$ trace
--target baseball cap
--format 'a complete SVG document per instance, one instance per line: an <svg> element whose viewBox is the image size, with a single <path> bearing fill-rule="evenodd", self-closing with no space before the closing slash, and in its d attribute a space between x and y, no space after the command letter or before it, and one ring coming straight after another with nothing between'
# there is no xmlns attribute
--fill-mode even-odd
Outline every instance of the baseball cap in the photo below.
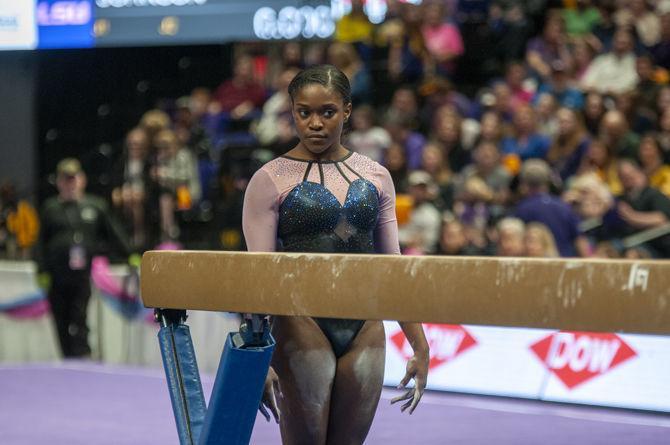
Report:
<svg viewBox="0 0 670 445"><path fill-rule="evenodd" d="M77 159L73 158L63 158L57 165L56 171L58 175L74 176L81 172L82 172L81 164Z"/></svg>

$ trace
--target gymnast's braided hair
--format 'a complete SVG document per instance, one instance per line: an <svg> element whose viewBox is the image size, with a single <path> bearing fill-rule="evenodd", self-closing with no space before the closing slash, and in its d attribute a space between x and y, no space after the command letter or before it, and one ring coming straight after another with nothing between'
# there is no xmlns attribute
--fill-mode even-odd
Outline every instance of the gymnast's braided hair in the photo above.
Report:
<svg viewBox="0 0 670 445"><path fill-rule="evenodd" d="M345 105L351 103L351 90L350 83L346 75L336 67L332 65L317 65L308 68L297 74L289 84L288 91L293 103L296 94L304 87L311 84L319 84L327 88L331 88L340 94Z"/></svg>

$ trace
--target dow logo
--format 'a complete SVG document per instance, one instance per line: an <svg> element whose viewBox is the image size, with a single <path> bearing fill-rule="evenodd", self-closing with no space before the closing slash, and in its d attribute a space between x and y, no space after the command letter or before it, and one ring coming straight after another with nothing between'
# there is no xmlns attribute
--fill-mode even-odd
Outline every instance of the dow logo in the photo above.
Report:
<svg viewBox="0 0 670 445"><path fill-rule="evenodd" d="M464 352L477 344L476 340L463 326L457 325L431 324L423 324L424 329L430 349L430 357L429 368L432 369L453 360ZM391 342L405 358L409 359L413 354L412 349L402 331L399 331L391 337Z"/></svg>
<svg viewBox="0 0 670 445"><path fill-rule="evenodd" d="M577 332L558 332L545 337L529 347L549 370L565 384L567 388L572 389L583 383L606 373L626 361L636 357L637 353L616 334L608 334Z"/></svg>

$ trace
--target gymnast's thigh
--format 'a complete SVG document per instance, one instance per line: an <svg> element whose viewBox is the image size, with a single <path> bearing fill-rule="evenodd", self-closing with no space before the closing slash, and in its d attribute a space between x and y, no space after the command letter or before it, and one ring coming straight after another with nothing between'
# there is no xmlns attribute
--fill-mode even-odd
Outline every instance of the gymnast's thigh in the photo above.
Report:
<svg viewBox="0 0 670 445"><path fill-rule="evenodd" d="M367 321L354 340L349 351L338 359L336 373L331 398L331 403L327 444L362 444L367 436L380 398L383 380L385 357L385 339L383 323L379 321Z"/></svg>
<svg viewBox="0 0 670 445"><path fill-rule="evenodd" d="M331 390L336 367L336 360L330 344L320 329L312 319L307 317L276 317L273 322L273 334L277 343L273 356L272 364L279 378L279 388L282 395L277 398L281 415L280 427L283 444L325 444L327 432Z"/></svg>

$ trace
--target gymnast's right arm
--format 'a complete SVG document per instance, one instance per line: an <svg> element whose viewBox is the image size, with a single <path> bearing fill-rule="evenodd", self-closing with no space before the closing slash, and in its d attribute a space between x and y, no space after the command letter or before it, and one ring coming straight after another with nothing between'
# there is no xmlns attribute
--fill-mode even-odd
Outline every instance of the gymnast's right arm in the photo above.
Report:
<svg viewBox="0 0 670 445"><path fill-rule="evenodd" d="M262 168L254 174L247 187L244 198L242 222L244 235L248 252L274 252L276 248L278 211L278 192L276 186L267 172ZM278 384L278 378L273 368L270 367L267 374L261 404L270 409L277 423L279 423L280 415L275 396ZM270 417L266 410L260 409L269 422Z"/></svg>

